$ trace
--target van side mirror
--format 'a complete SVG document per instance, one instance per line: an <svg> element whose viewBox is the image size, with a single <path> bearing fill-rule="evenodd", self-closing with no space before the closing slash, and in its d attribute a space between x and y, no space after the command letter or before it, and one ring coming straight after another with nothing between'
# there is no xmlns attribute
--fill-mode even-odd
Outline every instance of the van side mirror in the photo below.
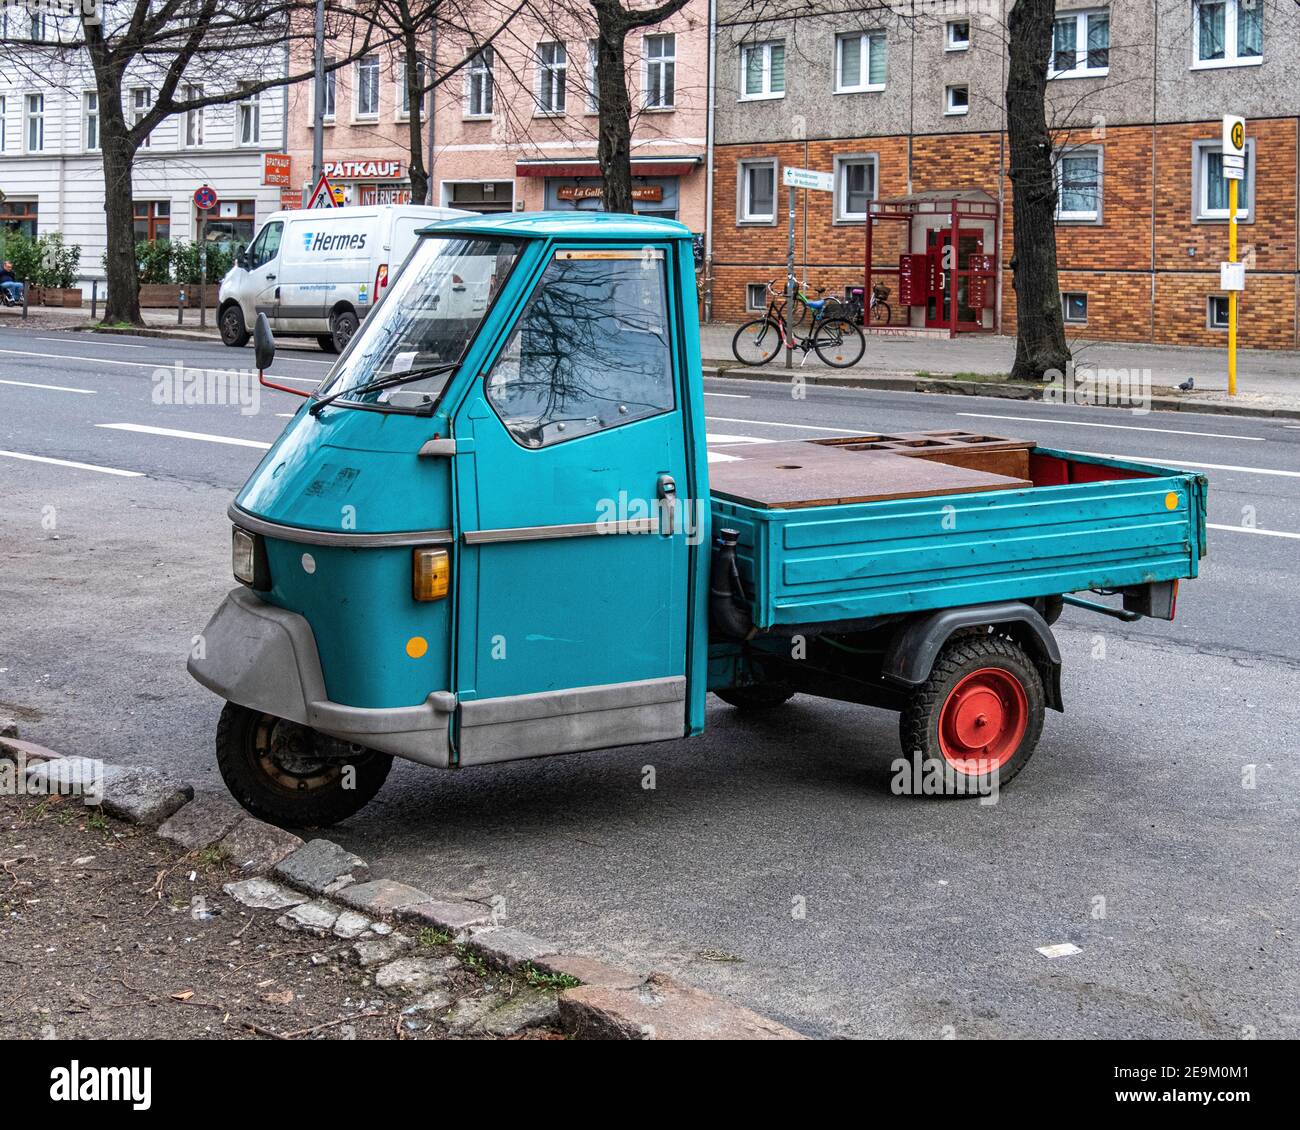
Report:
<svg viewBox="0 0 1300 1130"><path fill-rule="evenodd" d="M275 343L266 313L259 313L255 322L254 335L254 343L255 363L257 368L263 371L271 367L275 353Z"/></svg>

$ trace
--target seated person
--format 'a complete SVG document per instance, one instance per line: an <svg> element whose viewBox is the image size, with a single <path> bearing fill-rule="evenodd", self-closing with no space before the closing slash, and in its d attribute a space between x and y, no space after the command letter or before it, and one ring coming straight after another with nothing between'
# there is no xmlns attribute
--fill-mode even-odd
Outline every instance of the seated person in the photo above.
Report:
<svg viewBox="0 0 1300 1130"><path fill-rule="evenodd" d="M5 261L0 267L0 288L9 300L16 303L22 301L23 295L23 284L17 280L13 270L13 264L9 261Z"/></svg>

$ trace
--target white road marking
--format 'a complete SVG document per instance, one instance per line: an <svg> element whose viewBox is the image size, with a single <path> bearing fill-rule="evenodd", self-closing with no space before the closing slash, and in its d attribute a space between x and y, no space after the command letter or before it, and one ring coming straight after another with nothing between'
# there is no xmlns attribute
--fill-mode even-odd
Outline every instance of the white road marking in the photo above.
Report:
<svg viewBox="0 0 1300 1130"><path fill-rule="evenodd" d="M1300 533L1270 530L1241 526L1207 523L1207 528L1231 532L1239 532L1300 540Z"/></svg>
<svg viewBox="0 0 1300 1130"><path fill-rule="evenodd" d="M34 383L30 382L7 380L0 380L0 385L7 385L84 394L96 394L96 390Z"/></svg>
<svg viewBox="0 0 1300 1130"><path fill-rule="evenodd" d="M777 442L771 439L740 435L732 435L720 433L707 432L707 443L711 445L758 444Z"/></svg>
<svg viewBox="0 0 1300 1130"><path fill-rule="evenodd" d="M1099 458L1123 460L1140 463L1152 463L1165 466L1215 470L1237 473L1267 475L1300 478L1300 471L1273 469L1195 462L1168 456L1150 456L1122 455L1113 453L1079 452L1077 454Z"/></svg>
<svg viewBox="0 0 1300 1130"><path fill-rule="evenodd" d="M706 416L706 421L749 424L753 425L788 428L828 432L851 436L862 434L871 434L868 429L866 433L861 429L854 429L850 430L820 426L775 422L742 418L733 418L710 416Z"/></svg>
<svg viewBox="0 0 1300 1130"><path fill-rule="evenodd" d="M716 392L706 392L702 395L723 398L751 399L748 394L735 394Z"/></svg>
<svg viewBox="0 0 1300 1130"><path fill-rule="evenodd" d="M1092 422L1088 422L1008 415L999 415L968 412L958 412L958 416L974 418L1030 422L1034 423L1067 426L1076 426L1124 430L1131 430L1156 433L1231 439L1249 441L1264 442L1267 437L1259 437L1233 434L1209 433L1194 431Z"/></svg>
<svg viewBox="0 0 1300 1130"><path fill-rule="evenodd" d="M100 428L167 437L187 439L266 450L272 446L270 443L242 438L127 423L110 423L93 425Z"/></svg>
<svg viewBox="0 0 1300 1130"><path fill-rule="evenodd" d="M741 457L708 450L706 453L708 463L722 462L739 461Z"/></svg>
<svg viewBox="0 0 1300 1130"><path fill-rule="evenodd" d="M169 371L174 370L176 360L182 360L182 369L191 372L226 374L233 370L225 368L193 366L183 363L183 359L177 358L170 363L120 361L94 357L54 354L15 350L0 349L0 354L35 357L47 359L74 360L102 365L113 365ZM307 378L270 374L275 379L317 385L321 381L316 378Z"/></svg>
<svg viewBox="0 0 1300 1130"><path fill-rule="evenodd" d="M144 473L85 463L4 450L0 450L0 456L19 460L43 463L102 473L124 477L143 477Z"/></svg>
<svg viewBox="0 0 1300 1130"><path fill-rule="evenodd" d="M149 347L139 344L130 344L96 340L94 343L97 347L102 346L121 348L144 349ZM69 344L80 343L73 339L64 338L59 339L44 337L38 337L33 340L62 344Z"/></svg>

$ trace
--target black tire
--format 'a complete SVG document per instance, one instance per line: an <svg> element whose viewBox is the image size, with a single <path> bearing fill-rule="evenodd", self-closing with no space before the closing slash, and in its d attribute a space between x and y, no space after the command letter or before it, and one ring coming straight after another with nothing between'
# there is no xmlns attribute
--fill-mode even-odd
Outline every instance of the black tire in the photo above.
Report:
<svg viewBox="0 0 1300 1130"><path fill-rule="evenodd" d="M313 730L228 702L221 713L216 739L217 762L222 777L233 797L254 816L283 827L326 827L348 818L368 803L381 788L391 768L392 756L359 747L348 747ZM317 756L317 746L329 746L327 758Z"/></svg>
<svg viewBox="0 0 1300 1130"><path fill-rule="evenodd" d="M779 352L783 344L781 327L775 320L765 317L746 323L740 327L733 338L732 348L734 356L746 366L761 366L772 360Z"/></svg>
<svg viewBox="0 0 1300 1130"><path fill-rule="evenodd" d="M231 303L221 312L219 320L219 329L221 340L225 346L241 348L247 344L251 337L251 333L246 326L242 310L237 303Z"/></svg>
<svg viewBox="0 0 1300 1130"><path fill-rule="evenodd" d="M340 353L344 350L359 326L359 320L355 312L348 307L335 312L330 319L331 334L334 351Z"/></svg>
<svg viewBox="0 0 1300 1130"><path fill-rule="evenodd" d="M947 790L941 795L962 796L984 795L1009 783L1027 764L1041 736L1046 701L1039 669L1020 645L1004 636L965 635L949 640L940 651L928 680L911 693L898 723L903 756L910 762L919 753L926 780L943 782ZM992 754L986 758L958 756L964 751L977 752L974 745L961 746L963 734L978 733L971 725L985 726L981 703L993 703L995 740L979 752ZM1024 728L1017 739L1016 715L1022 715ZM1002 696L1001 691L1011 690L1013 680L1021 692ZM922 788L914 787L912 793L923 794ZM991 687L981 683L991 679ZM962 692L954 698L960 684Z"/></svg>
<svg viewBox="0 0 1300 1130"><path fill-rule="evenodd" d="M877 302L872 309L872 317L874 322L886 325L890 323L892 316L892 310L888 303L881 302Z"/></svg>
<svg viewBox="0 0 1300 1130"><path fill-rule="evenodd" d="M815 328L813 338L814 349L823 362L832 367L846 368L859 363L865 351L865 340L860 329L848 317L832 317L819 322Z"/></svg>
<svg viewBox="0 0 1300 1130"><path fill-rule="evenodd" d="M327 353L337 353L338 351L335 345L333 336L329 334L318 335L316 339L320 348Z"/></svg>
<svg viewBox="0 0 1300 1130"><path fill-rule="evenodd" d="M795 692L781 683L757 684L715 690L714 694L723 701L741 711L749 712L770 710L783 704L791 698Z"/></svg>

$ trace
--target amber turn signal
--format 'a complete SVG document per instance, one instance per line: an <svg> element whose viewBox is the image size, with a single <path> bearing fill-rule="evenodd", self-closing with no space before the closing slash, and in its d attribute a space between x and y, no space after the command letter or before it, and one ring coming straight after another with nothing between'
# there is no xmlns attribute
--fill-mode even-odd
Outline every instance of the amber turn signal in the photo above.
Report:
<svg viewBox="0 0 1300 1130"><path fill-rule="evenodd" d="M422 603L446 598L449 590L450 566L449 553L446 549L424 548L416 548L413 552L413 599Z"/></svg>

